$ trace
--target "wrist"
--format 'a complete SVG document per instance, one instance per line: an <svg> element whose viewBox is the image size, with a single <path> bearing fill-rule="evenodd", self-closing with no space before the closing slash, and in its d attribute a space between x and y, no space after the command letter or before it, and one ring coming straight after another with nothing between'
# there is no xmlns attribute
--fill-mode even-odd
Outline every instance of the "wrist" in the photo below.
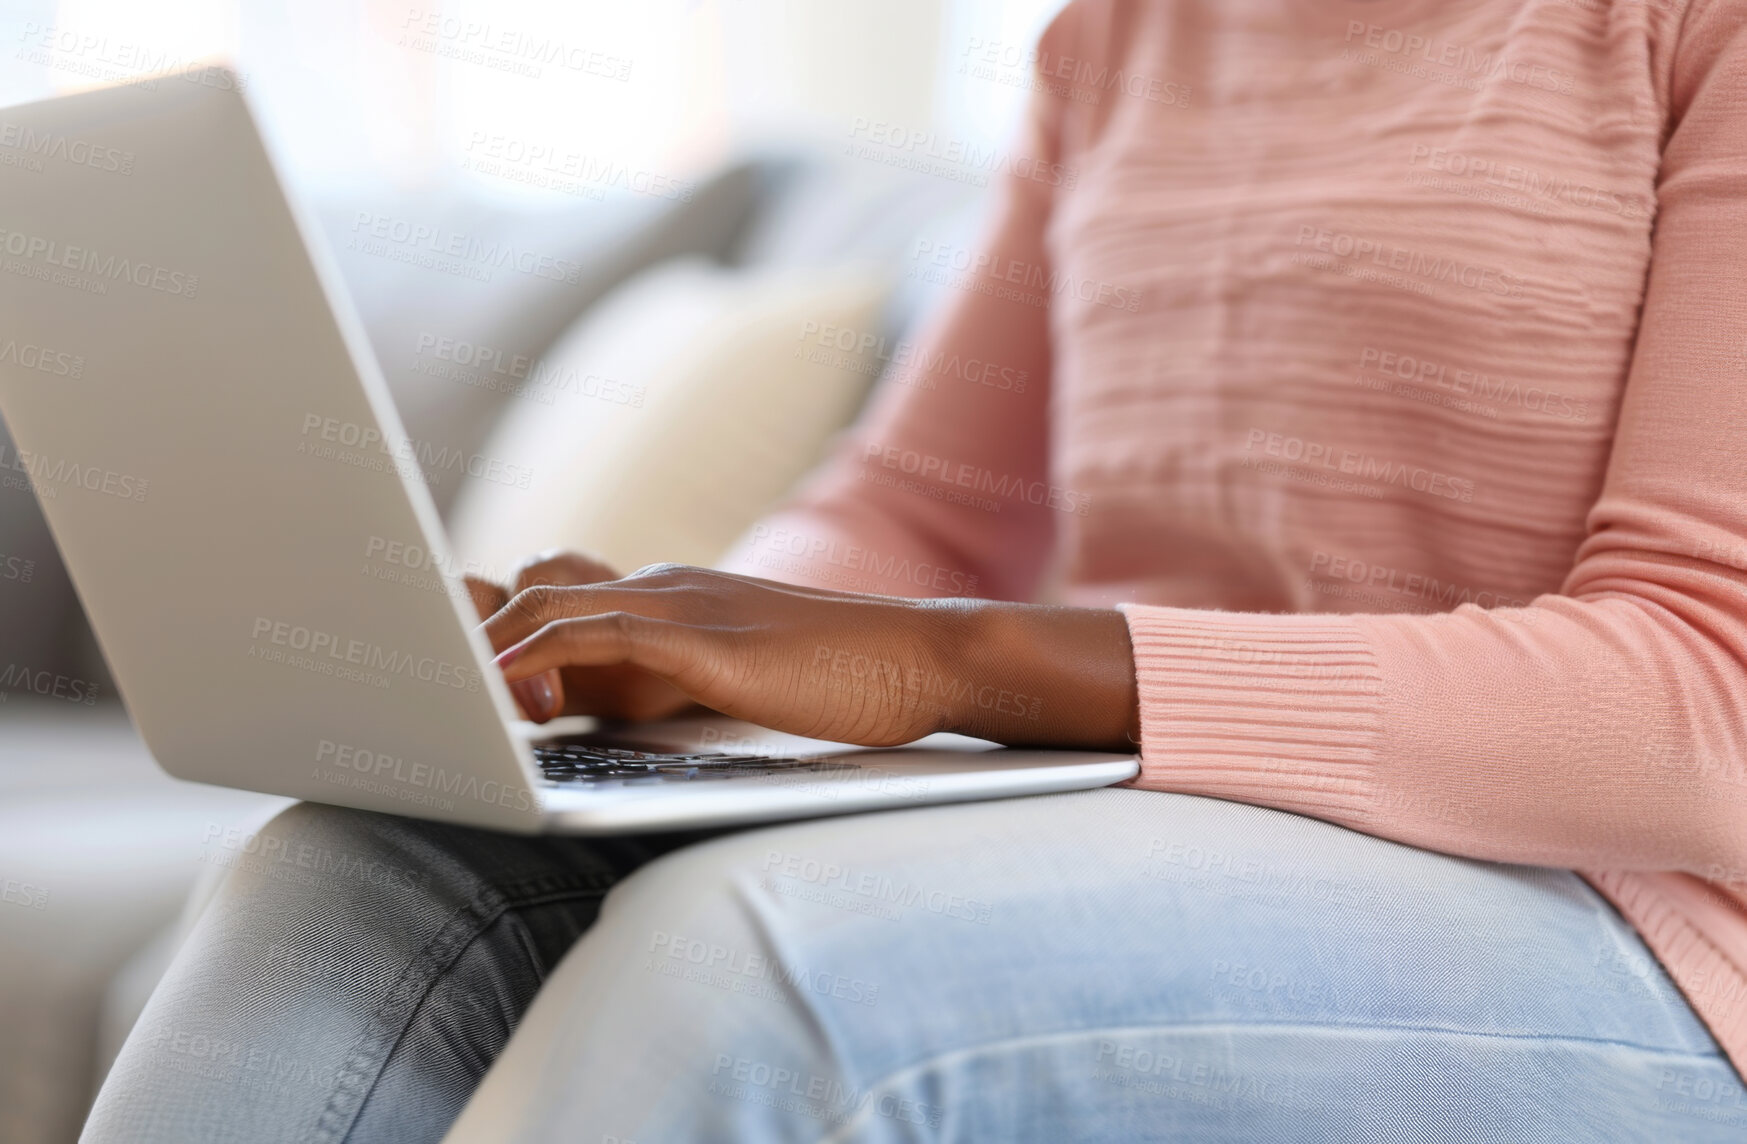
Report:
<svg viewBox="0 0 1747 1144"><path fill-rule="evenodd" d="M943 618L938 688L942 703L939 728L1007 744L1138 751L1138 688L1126 618L1115 610L1032 605L976 600L934 601Z"/></svg>

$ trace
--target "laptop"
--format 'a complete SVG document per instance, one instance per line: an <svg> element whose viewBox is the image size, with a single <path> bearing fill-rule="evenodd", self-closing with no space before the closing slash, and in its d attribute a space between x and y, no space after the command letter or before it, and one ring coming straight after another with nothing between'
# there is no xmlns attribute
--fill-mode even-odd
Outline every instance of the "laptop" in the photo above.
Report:
<svg viewBox="0 0 1747 1144"><path fill-rule="evenodd" d="M288 197L233 72L212 66L0 110L0 230L0 411L16 443L0 469L28 475L127 708L159 766L186 780L507 831L599 834L706 827L1099 787L1133 778L1139 767L1131 755L1015 749L947 734L878 751L804 739L710 716L608 729L574 719L538 726L521 720L481 633L421 473L425 449L404 434L373 355L317 230Z"/></svg>

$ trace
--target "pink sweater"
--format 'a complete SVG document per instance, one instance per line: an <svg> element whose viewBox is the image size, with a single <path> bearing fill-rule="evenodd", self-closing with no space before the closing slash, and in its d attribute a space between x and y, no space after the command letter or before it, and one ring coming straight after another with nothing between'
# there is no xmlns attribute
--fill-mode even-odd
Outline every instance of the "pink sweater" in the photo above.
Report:
<svg viewBox="0 0 1747 1144"><path fill-rule="evenodd" d="M1008 154L992 232L976 251L925 238L911 266L952 298L923 341L894 349L891 377L848 440L797 500L753 531L737 564L765 576L852 590L1064 600L1126 609L1135 651L1143 725L1143 787L1261 803L1451 855L1578 869L1635 924L1740 1070L1747 1052L1747 3L1720 0L1076 0L1042 37L1029 76L999 47L966 59L971 78L1027 82L1035 94L1025 135Z"/></svg>

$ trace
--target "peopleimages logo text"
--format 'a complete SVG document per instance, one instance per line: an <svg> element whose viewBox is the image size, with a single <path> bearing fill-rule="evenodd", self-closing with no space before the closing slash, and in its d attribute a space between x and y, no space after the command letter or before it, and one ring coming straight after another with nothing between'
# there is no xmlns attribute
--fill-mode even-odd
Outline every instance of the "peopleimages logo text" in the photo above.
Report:
<svg viewBox="0 0 1747 1144"><path fill-rule="evenodd" d="M24 369L39 372L54 376L78 379L83 376L85 361L83 356L13 339L0 340L0 365L14 364Z"/></svg>
<svg viewBox="0 0 1747 1144"><path fill-rule="evenodd" d="M542 253L507 240L485 239L438 226L368 211L356 211L351 231L353 241L366 240L475 265L483 270L510 270L547 280L572 285L580 282L582 263ZM383 251L366 245L357 247L367 253L379 254Z"/></svg>
<svg viewBox="0 0 1747 1144"><path fill-rule="evenodd" d="M61 486L76 487L117 497L124 500L145 501L150 483L143 478L92 465L18 449L11 449L0 443L0 471L9 470L28 475L32 486L42 497L54 497Z"/></svg>
<svg viewBox="0 0 1747 1144"><path fill-rule="evenodd" d="M1416 65L1450 69L1451 74L1475 84L1503 79L1522 86L1567 95L1575 91L1575 74L1530 60L1515 57L1503 51L1352 19L1347 22L1345 44L1361 41L1366 48L1401 61L1413 61Z"/></svg>
<svg viewBox="0 0 1747 1144"><path fill-rule="evenodd" d="M1398 485L1431 495L1467 503L1473 500L1476 485L1472 480L1382 458L1340 447L1254 428L1248 431L1245 444L1246 455L1259 448L1267 456L1280 458L1308 469L1324 469L1389 485Z"/></svg>
<svg viewBox="0 0 1747 1144"><path fill-rule="evenodd" d="M0 229L0 251L29 261L117 282L123 282L162 293L193 299L198 287L198 277L141 260L130 259L22 232Z"/></svg>
<svg viewBox="0 0 1747 1144"><path fill-rule="evenodd" d="M385 471L392 469L406 474L457 471L477 479L523 489L531 487L532 469L479 454L468 454L451 447L405 437L388 437L378 428L307 412L303 419L299 453ZM389 462L385 464L366 463L374 461Z"/></svg>
<svg viewBox="0 0 1747 1144"><path fill-rule="evenodd" d="M459 690L478 692L482 685L482 675L477 668L451 663L427 656L417 657L405 652L392 650L364 640L352 639L300 625L258 616L253 620L251 636L254 641L345 664L390 676L398 675Z"/></svg>
<svg viewBox="0 0 1747 1144"><path fill-rule="evenodd" d="M38 131L10 120L0 121L0 149L12 150L37 159L52 159L101 171L126 175L132 174L135 157L133 152L94 144L89 141L50 131Z"/></svg>
<svg viewBox="0 0 1747 1144"><path fill-rule="evenodd" d="M1320 254L1371 265L1404 275L1407 282L1428 288L1431 282L1460 286L1500 297L1515 298L1522 296L1525 286L1523 279L1500 268L1470 263L1454 257L1431 254L1395 243L1312 225L1303 225L1298 228L1294 246L1307 246Z"/></svg>
<svg viewBox="0 0 1747 1144"><path fill-rule="evenodd" d="M487 803L519 810L532 810L531 793L521 784L507 784L462 772L453 772L423 761L409 761L404 757L325 739L319 739L314 761L372 781L432 792L467 801ZM424 800L408 798L398 790L395 795L405 801L419 802Z"/></svg>

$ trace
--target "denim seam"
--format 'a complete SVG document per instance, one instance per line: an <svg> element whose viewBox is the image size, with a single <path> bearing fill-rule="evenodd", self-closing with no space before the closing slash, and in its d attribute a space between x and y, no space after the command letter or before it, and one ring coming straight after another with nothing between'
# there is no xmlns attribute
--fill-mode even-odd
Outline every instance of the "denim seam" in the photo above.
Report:
<svg viewBox="0 0 1747 1144"><path fill-rule="evenodd" d="M864 1088L869 1093L883 1090L889 1085L927 1072L954 1058L968 1059L1005 1048L1122 1033L1233 1030L1315 1031L1320 1032L1418 1032L1493 1040L1526 1041L1626 1048L1655 1056L1688 1057L1707 1062L1727 1060L1719 1053L1697 1054L1686 1050L1660 1049L1610 1039L1534 1034L1485 1033L1426 1025L1409 1025L1241 1022L1221 1021L1122 1026L1070 1030L1007 1038L941 1052L888 1073ZM828 1144L849 1139L848 1133L863 1126L875 1102L869 1101L857 1116L818 1138L816 1144Z"/></svg>
<svg viewBox="0 0 1747 1144"><path fill-rule="evenodd" d="M487 886L456 910L409 961L337 1071L334 1089L316 1124L313 1140L321 1142L341 1141L346 1136L392 1052L429 991L467 947L508 911L565 898L605 894L607 887L579 881L574 875L544 875L498 887Z"/></svg>

